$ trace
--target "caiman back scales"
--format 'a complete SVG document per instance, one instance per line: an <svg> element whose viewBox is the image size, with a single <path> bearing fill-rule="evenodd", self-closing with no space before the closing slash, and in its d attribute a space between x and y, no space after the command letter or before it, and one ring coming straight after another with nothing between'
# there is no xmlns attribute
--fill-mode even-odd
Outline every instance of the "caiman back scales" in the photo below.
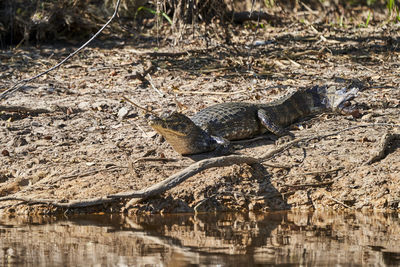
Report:
<svg viewBox="0 0 400 267"><path fill-rule="evenodd" d="M344 103L354 98L360 88L354 87L344 88L338 91L333 87L319 86L315 86L310 88L299 90L287 96L275 101L265 104L257 104L241 102L231 102L213 105L200 111L190 118L180 113L176 112L170 115L161 117L152 117L150 124L158 133L162 135L171 146L179 153L183 155L201 153L226 148L229 144L229 140L234 140L250 138L256 135L262 134L268 131L278 136L282 136L290 134L285 128L299 119L310 115L327 111L332 111L345 112Z"/></svg>

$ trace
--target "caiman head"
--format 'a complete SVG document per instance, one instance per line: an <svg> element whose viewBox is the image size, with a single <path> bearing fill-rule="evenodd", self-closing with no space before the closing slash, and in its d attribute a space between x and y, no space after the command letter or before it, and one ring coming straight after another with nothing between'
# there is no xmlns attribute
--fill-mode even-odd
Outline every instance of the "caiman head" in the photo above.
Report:
<svg viewBox="0 0 400 267"><path fill-rule="evenodd" d="M150 126L161 135L163 136L168 143L172 146L174 150L183 155L201 153L214 150L217 146L217 142L206 132L198 126L189 118L183 114L176 112L169 115L167 114L160 117L154 116L150 117Z"/></svg>

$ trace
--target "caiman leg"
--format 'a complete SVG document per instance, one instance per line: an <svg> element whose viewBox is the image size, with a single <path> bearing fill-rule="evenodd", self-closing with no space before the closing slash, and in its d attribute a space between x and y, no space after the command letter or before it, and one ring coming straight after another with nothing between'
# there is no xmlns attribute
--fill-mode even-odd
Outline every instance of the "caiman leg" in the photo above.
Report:
<svg viewBox="0 0 400 267"><path fill-rule="evenodd" d="M261 123L266 129L274 134L279 137L283 137L284 136L288 139L293 139L294 137L294 135L290 132L282 127L276 124L270 117L264 109L259 109L257 113L257 115Z"/></svg>
<svg viewBox="0 0 400 267"><path fill-rule="evenodd" d="M226 139L221 137L213 136L211 137L216 141L218 145L214 151L212 152L216 155L225 155L230 153L233 152L233 148L229 140Z"/></svg>

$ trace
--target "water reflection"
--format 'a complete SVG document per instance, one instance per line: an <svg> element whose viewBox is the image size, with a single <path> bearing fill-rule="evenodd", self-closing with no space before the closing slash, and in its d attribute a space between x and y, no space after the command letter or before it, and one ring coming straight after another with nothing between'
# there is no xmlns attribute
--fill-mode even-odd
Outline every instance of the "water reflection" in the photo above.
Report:
<svg viewBox="0 0 400 267"><path fill-rule="evenodd" d="M364 215L359 213L353 214L303 213L284 212L265 214L237 214L227 213L213 214L150 216L127 217L115 215L74 216L69 218L43 217L0 217L0 265L67 266L151 266L155 265L178 266L197 265L246 266L272 264L277 265L316 265L320 266L343 265L369 265L392 266L400 265L400 220L398 214L380 214Z"/></svg>

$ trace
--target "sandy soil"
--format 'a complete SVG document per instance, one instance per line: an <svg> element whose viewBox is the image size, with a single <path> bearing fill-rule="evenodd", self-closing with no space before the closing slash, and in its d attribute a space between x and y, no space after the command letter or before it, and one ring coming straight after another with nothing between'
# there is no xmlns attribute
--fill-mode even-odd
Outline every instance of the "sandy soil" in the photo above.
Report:
<svg viewBox="0 0 400 267"><path fill-rule="evenodd" d="M145 188L189 166L193 161L174 152L167 143L161 141L147 123L143 111L124 101L123 96L158 113L179 109L190 115L204 107L217 103L231 101L268 102L302 86L340 82L358 78L368 86L353 101L360 113L359 117L325 114L303 121L290 128L297 137L333 132L351 126L369 123L400 124L399 26L359 27L309 26L305 23L293 23L289 25L259 28L248 26L229 26L231 44L226 44L218 30L210 26L211 38L200 37L196 34L188 34L186 40L174 46L171 39L160 40L159 45L153 35L144 35L122 40L98 41L56 71L31 83L21 91L1 102L0 126L0 196L20 196L38 198L69 200L86 199L126 191ZM261 165L240 165L209 169L192 177L180 185L155 198L149 199L130 208L129 213L163 213L201 211L262 211L286 209L367 209L400 210L400 140L394 139L387 146L383 158L371 164L366 163L379 147L381 138L387 133L400 133L399 127L377 126L356 129L294 147ZM20 79L27 78L48 68L70 53L75 48L65 45L43 45L37 48L22 48L11 51L0 51L0 87L4 90ZM65 210L45 205L29 205L22 201L1 201L0 212L41 213L65 212ZM262 140L236 147L238 153L257 157L276 147L273 140ZM67 212L121 212L123 202ZM9 109L20 106L32 109L47 109L46 113L24 112ZM172 159L170 161L137 160L146 157ZM146 80L140 78L147 69L150 75ZM289 168L270 167L271 164L284 165Z"/></svg>

